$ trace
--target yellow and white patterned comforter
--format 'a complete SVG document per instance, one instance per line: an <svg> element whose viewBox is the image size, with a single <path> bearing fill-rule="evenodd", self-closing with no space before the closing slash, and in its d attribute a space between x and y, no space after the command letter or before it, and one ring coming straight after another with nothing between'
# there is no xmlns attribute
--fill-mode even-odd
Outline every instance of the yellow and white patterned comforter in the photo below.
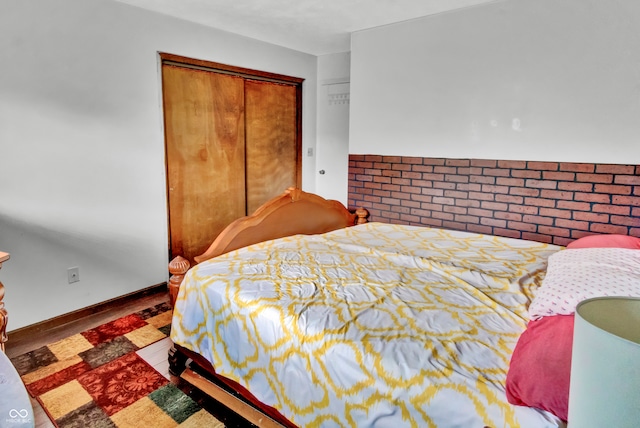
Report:
<svg viewBox="0 0 640 428"><path fill-rule="evenodd" d="M526 325L528 304L544 275L547 257L562 247L520 240L428 228L370 223L320 235L288 237L247 247L199 264L186 274L175 307L171 337L175 343L201 354L215 366L217 372L245 386L261 401L274 407L295 424L306 427L509 427L549 427L562 425L554 416L541 411L507 404L504 389L509 360L516 341Z"/></svg>

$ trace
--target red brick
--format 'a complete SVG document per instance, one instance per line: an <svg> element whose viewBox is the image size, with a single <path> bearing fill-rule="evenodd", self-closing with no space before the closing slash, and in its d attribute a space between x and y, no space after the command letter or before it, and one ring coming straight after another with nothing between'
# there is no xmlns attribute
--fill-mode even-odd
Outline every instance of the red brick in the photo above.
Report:
<svg viewBox="0 0 640 428"><path fill-rule="evenodd" d="M594 191L598 193L615 194L626 195L630 195L632 192L632 187L623 185L608 185L596 184Z"/></svg>
<svg viewBox="0 0 640 428"><path fill-rule="evenodd" d="M359 161L364 161L365 157L366 156L362 155L350 154L349 156L349 160L352 161L356 162Z"/></svg>
<svg viewBox="0 0 640 428"><path fill-rule="evenodd" d="M373 179L374 182L379 183L390 184L392 179L389 177L375 176Z"/></svg>
<svg viewBox="0 0 640 428"><path fill-rule="evenodd" d="M603 203L607 204L610 203L610 195L606 194L588 193L575 193L574 200L579 201L591 202L596 203Z"/></svg>
<svg viewBox="0 0 640 428"><path fill-rule="evenodd" d="M419 157L402 157L402 163L405 164L423 164L423 158Z"/></svg>
<svg viewBox="0 0 640 428"><path fill-rule="evenodd" d="M412 168L410 164L409 164L396 163L392 164L392 169L395 170L407 171L411 171Z"/></svg>
<svg viewBox="0 0 640 428"><path fill-rule="evenodd" d="M572 214L572 212L567 210L563 210L552 208L540 208L539 214L545 216L557 218L561 218L570 219Z"/></svg>
<svg viewBox="0 0 640 428"><path fill-rule="evenodd" d="M579 163L560 163L560 171L569 171L587 173L593 173L595 170L595 164Z"/></svg>
<svg viewBox="0 0 640 428"><path fill-rule="evenodd" d="M392 212L383 212L382 214L381 212L382 217L390 219L400 219L400 214Z"/></svg>
<svg viewBox="0 0 640 428"><path fill-rule="evenodd" d="M394 177L401 177L402 172L401 171L391 170L383 170L382 173L383 176Z"/></svg>
<svg viewBox="0 0 640 428"><path fill-rule="evenodd" d="M466 226L464 223L460 223L451 221L444 221L443 223L443 227L451 230L455 230L466 231Z"/></svg>
<svg viewBox="0 0 640 428"><path fill-rule="evenodd" d="M391 163L400 163L402 162L402 158L399 156L383 156L382 158L382 162Z"/></svg>
<svg viewBox="0 0 640 428"><path fill-rule="evenodd" d="M540 171L528 170L513 170L512 169L511 174L512 177L523 178L540 179L542 175Z"/></svg>
<svg viewBox="0 0 640 428"><path fill-rule="evenodd" d="M469 192L469 198L472 199L477 200L492 201L495 199L494 195L480 192Z"/></svg>
<svg viewBox="0 0 640 428"><path fill-rule="evenodd" d="M457 169L455 167L437 166L435 167L434 168L434 173L451 174L455 174L457 173Z"/></svg>
<svg viewBox="0 0 640 428"><path fill-rule="evenodd" d="M349 170L350 173L356 175L364 174L365 169L363 168L351 167Z"/></svg>
<svg viewBox="0 0 640 428"><path fill-rule="evenodd" d="M444 191L443 189L439 189L425 188L426 189L422 189L422 194L426 195L437 196L444 196Z"/></svg>
<svg viewBox="0 0 640 428"><path fill-rule="evenodd" d="M454 219L454 215L450 213L440 212L435 212L435 210L432 214L432 217L437 218L444 220L452 220Z"/></svg>
<svg viewBox="0 0 640 428"><path fill-rule="evenodd" d="M521 196L507 195L501 194L496 194L495 197L495 201L516 204L523 204L524 200L525 199Z"/></svg>
<svg viewBox="0 0 640 428"><path fill-rule="evenodd" d="M462 167L467 167L471 164L469 159L446 159L445 161L445 165L451 166Z"/></svg>
<svg viewBox="0 0 640 428"><path fill-rule="evenodd" d="M440 212L444 211L444 206L440 204L424 203L422 203L421 206L424 209L428 209L432 211L438 211Z"/></svg>
<svg viewBox="0 0 640 428"><path fill-rule="evenodd" d="M552 208L556 206L556 200L537 198L525 198L525 205L533 205L537 206L542 207Z"/></svg>
<svg viewBox="0 0 640 428"><path fill-rule="evenodd" d="M411 194L410 196L410 200L413 201L420 203L427 202L427 203L432 201L432 196L426 195L424 193L424 188L422 194Z"/></svg>
<svg viewBox="0 0 640 428"><path fill-rule="evenodd" d="M356 167L365 168L373 168L373 162L359 161L361 162L356 162Z"/></svg>
<svg viewBox="0 0 640 428"><path fill-rule="evenodd" d="M552 244L555 245L562 246L566 247L569 243L573 241L572 239L559 237L554 237L553 240Z"/></svg>
<svg viewBox="0 0 640 428"><path fill-rule="evenodd" d="M476 224L468 224L467 227L467 231L480 234L491 235L493 231L492 227L488 226L484 226Z"/></svg>
<svg viewBox="0 0 640 428"><path fill-rule="evenodd" d="M587 212L581 212L577 211L572 213L575 220L587 221L591 222L608 223L609 221L609 215L607 214Z"/></svg>
<svg viewBox="0 0 640 428"><path fill-rule="evenodd" d="M493 211L484 209L474 208L469 208L468 210L468 214L480 217L492 217L493 215Z"/></svg>
<svg viewBox="0 0 640 428"><path fill-rule="evenodd" d="M523 232L521 238L521 239L528 240L545 243L549 244L552 243L553 237L551 236L546 235L538 233L533 233Z"/></svg>
<svg viewBox="0 0 640 428"><path fill-rule="evenodd" d="M411 200L401 200L400 203L401 206L406 207L413 208L417 208L422 207L423 202ZM417 195L413 195L414 197Z"/></svg>
<svg viewBox="0 0 640 428"><path fill-rule="evenodd" d="M622 174L634 174L635 166L631 165L604 164L596 164L596 173L601 173Z"/></svg>
<svg viewBox="0 0 640 428"><path fill-rule="evenodd" d="M640 217L624 216L611 216L610 221L610 223L618 225L622 225L636 227L640 227Z"/></svg>
<svg viewBox="0 0 640 428"><path fill-rule="evenodd" d="M564 191L548 190L546 189L541 191L540 196L543 198L552 199L573 200L574 196L573 192Z"/></svg>
<svg viewBox="0 0 640 428"><path fill-rule="evenodd" d="M520 178L513 178L499 177L495 180L497 185L510 186L522 187L524 186L525 180Z"/></svg>
<svg viewBox="0 0 640 428"><path fill-rule="evenodd" d="M640 207L633 207L632 210L631 215L635 216L640 217Z"/></svg>
<svg viewBox="0 0 640 428"><path fill-rule="evenodd" d="M585 230L589 230L589 222L570 220L560 219L556 219L556 226L571 229Z"/></svg>
<svg viewBox="0 0 640 428"><path fill-rule="evenodd" d="M502 169L484 168L483 171L483 175L488 176L505 177L509 177L511 171L508 169Z"/></svg>
<svg viewBox="0 0 640 428"><path fill-rule="evenodd" d="M502 229L494 228L494 234L498 236L503 236L505 237L518 239L521 238L521 233L518 231L514 230Z"/></svg>
<svg viewBox="0 0 640 428"><path fill-rule="evenodd" d="M468 176L458 175L452 175L448 174L446 175L445 176L445 181L452 182L464 183L468 183L469 182L469 178Z"/></svg>
<svg viewBox="0 0 640 428"><path fill-rule="evenodd" d="M493 177L477 176L474 175L469 177L470 182L473 183L494 184L495 184L495 177Z"/></svg>
<svg viewBox="0 0 640 428"><path fill-rule="evenodd" d="M374 204L380 202L380 199L381 198L370 195L365 195L363 199L363 200L372 204L371 206L374 207Z"/></svg>
<svg viewBox="0 0 640 428"><path fill-rule="evenodd" d="M537 189L525 188L518 188L512 187L509 192L509 194L513 195L526 196L535 197L539 196L540 192L541 191Z"/></svg>
<svg viewBox="0 0 640 428"><path fill-rule="evenodd" d="M591 192L593 189L593 184L589 183L566 182L558 182L558 189L561 190L572 191Z"/></svg>
<svg viewBox="0 0 640 428"><path fill-rule="evenodd" d="M386 197L382 197L381 202L390 205L399 205L401 201L399 199L395 198Z"/></svg>
<svg viewBox="0 0 640 428"><path fill-rule="evenodd" d="M506 221L504 220L492 218L481 218L480 221L481 224L490 226L494 227L498 227L505 228L506 226Z"/></svg>
<svg viewBox="0 0 640 428"><path fill-rule="evenodd" d="M381 189L381 185L380 183L370 182L365 182L364 185L365 188L377 189Z"/></svg>
<svg viewBox="0 0 640 428"><path fill-rule="evenodd" d="M534 215L524 215L523 218L523 222L528 223L534 223L532 224L551 226L554 222L553 218Z"/></svg>
<svg viewBox="0 0 640 428"><path fill-rule="evenodd" d="M368 182L373 181L373 177L365 175L356 175L356 180L365 182L364 181Z"/></svg>
<svg viewBox="0 0 640 428"><path fill-rule="evenodd" d="M612 203L617 205L621 205L640 206L640 197L624 196L613 196L612 201Z"/></svg>
<svg viewBox="0 0 640 428"><path fill-rule="evenodd" d="M538 232L541 233L548 235L554 236L567 237L569 236L569 232L567 229L563 228L553 227L542 225L541 224L538 228Z"/></svg>
<svg viewBox="0 0 640 428"><path fill-rule="evenodd" d="M433 171L433 166L427 165L412 165L412 166L411 170L414 171L425 173L432 173Z"/></svg>
<svg viewBox="0 0 640 428"><path fill-rule="evenodd" d="M555 181L536 180L532 179L527 179L526 182L526 186L532 188L556 189L558 183Z"/></svg>
<svg viewBox="0 0 640 428"><path fill-rule="evenodd" d="M520 222L522 219L522 215L517 213L503 212L498 211L494 213L494 217L497 218L507 220Z"/></svg>
<svg viewBox="0 0 640 428"><path fill-rule="evenodd" d="M444 181L445 175L443 174L427 173L423 173L422 175L422 179L426 180L439 181Z"/></svg>
<svg viewBox="0 0 640 428"><path fill-rule="evenodd" d="M469 167L467 173L469 175L482 175L482 168L478 167Z"/></svg>
<svg viewBox="0 0 640 428"><path fill-rule="evenodd" d="M400 217L401 220L411 222L418 222L420 221L420 217L406 214L401 214Z"/></svg>
<svg viewBox="0 0 640 428"><path fill-rule="evenodd" d="M575 174L570 172L543 171L542 178L545 180L570 181L574 181L575 177Z"/></svg>
<svg viewBox="0 0 640 428"><path fill-rule="evenodd" d="M418 172L408 171L403 171L402 174L402 178L405 178L415 180L421 180L422 178L422 173Z"/></svg>
<svg viewBox="0 0 640 428"><path fill-rule="evenodd" d="M558 163L554 162L543 162L531 161L527 162L527 169L539 170L543 170L554 171L558 170L559 166Z"/></svg>
<svg viewBox="0 0 640 428"><path fill-rule="evenodd" d="M479 218L474 216L464 215L455 215L455 216L454 220L462 223L473 224L478 224L479 222Z"/></svg>
<svg viewBox="0 0 640 428"><path fill-rule="evenodd" d="M509 205L509 212L515 212L525 214L538 214L539 207L533 206L519 205L515 205L511 204L513 205Z"/></svg>
<svg viewBox="0 0 640 428"><path fill-rule="evenodd" d="M378 189L379 190L374 190L372 194L376 196L378 196L382 198L387 198L390 196L390 192Z"/></svg>
<svg viewBox="0 0 640 428"><path fill-rule="evenodd" d="M614 177L614 183L618 184L635 185L640 185L640 175L618 175Z"/></svg>
<svg viewBox="0 0 640 428"><path fill-rule="evenodd" d="M613 182L613 175L609 174L592 174L578 173L576 176L576 180L579 182L587 182L598 183L609 184Z"/></svg>
<svg viewBox="0 0 640 428"><path fill-rule="evenodd" d="M434 197L433 200L434 203L446 205L453 205L455 204L455 200L452 198L438 197Z"/></svg>
<svg viewBox="0 0 640 428"><path fill-rule="evenodd" d="M391 207L391 212L400 214L403 213L408 214L411 212L411 208L410 207L406 207L394 205L394 206Z"/></svg>
<svg viewBox="0 0 640 428"><path fill-rule="evenodd" d="M410 210L410 214L413 215L423 217L430 217L431 215L431 211L414 208Z"/></svg>
<svg viewBox="0 0 640 428"><path fill-rule="evenodd" d="M496 167L498 161L494 160L474 159L471 159L471 166L482 167Z"/></svg>
<svg viewBox="0 0 640 428"><path fill-rule="evenodd" d="M382 187L382 189L390 192L397 192L401 190L401 187L397 185L391 184L383 184Z"/></svg>
<svg viewBox="0 0 640 428"><path fill-rule="evenodd" d="M483 201L480 206L484 209L492 210L505 211L508 209L508 205L504 203L497 203L493 202Z"/></svg>
<svg viewBox="0 0 640 428"><path fill-rule="evenodd" d="M481 186L480 184L474 183L467 183L467 190L469 191L476 192L480 192L482 187Z"/></svg>
<svg viewBox="0 0 640 428"><path fill-rule="evenodd" d="M385 162L375 162L373 166L373 168L379 169L382 170L391 169L391 163Z"/></svg>
<svg viewBox="0 0 640 428"><path fill-rule="evenodd" d="M509 192L509 187L505 186L489 185L484 185L482 186L482 190L483 192L492 193L496 193L508 194Z"/></svg>
<svg viewBox="0 0 640 428"><path fill-rule="evenodd" d="M614 234L627 234L628 228L625 226L620 226L608 224L601 224L595 223L591 225L590 230L597 233Z"/></svg>
<svg viewBox="0 0 640 428"><path fill-rule="evenodd" d="M456 184L455 183L443 182L434 182L434 186L435 188L446 189L452 190L456 188Z"/></svg>
<svg viewBox="0 0 640 428"><path fill-rule="evenodd" d="M629 215L631 210L630 206L620 206L605 204L594 204L591 209L591 211L596 212L601 212L616 215Z"/></svg>
<svg viewBox="0 0 640 428"><path fill-rule="evenodd" d="M438 219L430 218L422 218L420 221L421 224L425 226L438 227L436 228L442 227L442 221Z"/></svg>
<svg viewBox="0 0 640 428"><path fill-rule="evenodd" d="M398 178L392 177L392 184L394 184L402 186L409 185L411 184L411 180L410 179Z"/></svg>
<svg viewBox="0 0 640 428"><path fill-rule="evenodd" d="M412 186L401 186L402 192L409 193L421 194L422 190L420 187Z"/></svg>
<svg viewBox="0 0 640 428"><path fill-rule="evenodd" d="M562 200L557 202L557 208L562 209L567 209L577 211L575 210L584 211L589 211L591 207L590 203L565 201Z"/></svg>
<svg viewBox="0 0 640 428"><path fill-rule="evenodd" d="M458 206L454 206L446 205L448 206L444 206L444 212L447 212L455 214L467 214L467 208Z"/></svg>
<svg viewBox="0 0 640 428"><path fill-rule="evenodd" d="M439 158L424 158L423 160L423 164L426 165L444 165L445 163L445 159Z"/></svg>
<svg viewBox="0 0 640 428"><path fill-rule="evenodd" d="M365 155L365 161L372 162L381 162L383 158L382 157L381 155L375 155L367 154L369 155Z"/></svg>
<svg viewBox="0 0 640 428"><path fill-rule="evenodd" d="M517 161L503 160L499 160L497 165L501 168L516 169L526 169L527 165L526 161Z"/></svg>

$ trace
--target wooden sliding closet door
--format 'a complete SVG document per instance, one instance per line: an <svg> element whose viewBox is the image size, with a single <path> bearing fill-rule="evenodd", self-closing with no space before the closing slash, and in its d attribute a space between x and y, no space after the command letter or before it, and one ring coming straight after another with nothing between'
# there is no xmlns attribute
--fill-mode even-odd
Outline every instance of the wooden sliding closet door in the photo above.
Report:
<svg viewBox="0 0 640 428"><path fill-rule="evenodd" d="M204 251L225 226L246 214L245 187L244 98L244 81L241 77L164 64L162 68L169 209L171 255L181 255L190 260Z"/></svg>
<svg viewBox="0 0 640 428"><path fill-rule="evenodd" d="M194 257L203 253L223 229L234 220L252 213L266 201L281 194L288 187L301 185L301 119L300 112L302 79L224 65L161 53L167 175L170 258L181 255L193 262Z"/></svg>
<svg viewBox="0 0 640 428"><path fill-rule="evenodd" d="M299 163L300 152L298 148L297 132L298 128L297 103L297 92L294 86L275 83L247 80L245 84L246 126L246 169L247 191L247 212L252 213L265 202L281 193L287 188L296 185L299 181L299 168L292 167Z"/></svg>

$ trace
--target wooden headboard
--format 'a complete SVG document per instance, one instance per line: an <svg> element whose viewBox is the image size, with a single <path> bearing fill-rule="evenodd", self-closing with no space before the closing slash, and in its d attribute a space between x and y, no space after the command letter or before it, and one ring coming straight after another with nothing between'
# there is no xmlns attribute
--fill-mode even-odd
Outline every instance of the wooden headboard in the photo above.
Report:
<svg viewBox="0 0 640 428"><path fill-rule="evenodd" d="M234 250L257 243L293 235L302 234L310 235L323 233L367 222L368 211L364 209L358 209L355 213L351 213L340 202L333 200L327 200L317 195L305 192L298 188L289 188L281 195L272 199L264 204L251 215L236 220L227 226L218 236L204 253L194 258L199 263ZM190 266L189 262L181 256L177 256L169 263L169 271L172 275L169 281L169 288L171 296L171 304L175 302L182 279Z"/></svg>

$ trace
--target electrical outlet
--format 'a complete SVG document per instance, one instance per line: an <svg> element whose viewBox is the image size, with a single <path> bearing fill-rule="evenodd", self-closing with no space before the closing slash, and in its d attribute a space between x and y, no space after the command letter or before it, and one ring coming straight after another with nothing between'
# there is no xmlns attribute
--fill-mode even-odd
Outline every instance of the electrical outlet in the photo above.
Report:
<svg viewBox="0 0 640 428"><path fill-rule="evenodd" d="M80 281L79 272L79 267L70 267L72 268L68 268L67 272L68 274L68 282L69 284L74 283Z"/></svg>

